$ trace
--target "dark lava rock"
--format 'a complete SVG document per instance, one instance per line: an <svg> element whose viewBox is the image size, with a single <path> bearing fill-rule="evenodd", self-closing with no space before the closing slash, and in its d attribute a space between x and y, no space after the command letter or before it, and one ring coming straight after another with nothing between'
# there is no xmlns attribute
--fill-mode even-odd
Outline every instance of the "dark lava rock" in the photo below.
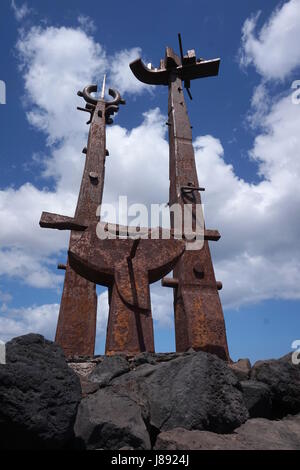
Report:
<svg viewBox="0 0 300 470"><path fill-rule="evenodd" d="M142 414L142 409L139 405L132 397L130 393L125 395L114 390L110 387L99 389L99 390L83 399L80 404L74 429L78 441L83 442L86 449L105 449L116 450L124 448L145 449L151 449L151 444L149 435Z"/></svg>
<svg viewBox="0 0 300 470"><path fill-rule="evenodd" d="M156 362L156 358L154 353L142 352L134 357L132 361L132 363L133 367L137 367L144 364L148 363L151 364L155 364Z"/></svg>
<svg viewBox="0 0 300 470"><path fill-rule="evenodd" d="M231 364L229 364L229 367L235 374L240 381L248 380L250 376L251 368L251 364L249 360L250 359L239 359L238 361Z"/></svg>
<svg viewBox="0 0 300 470"><path fill-rule="evenodd" d="M259 361L255 363L251 371L251 380L256 380L265 383L271 388L272 397L273 417L282 417L290 413L295 414L300 412L300 365L294 365L292 362L292 355L289 354L277 360L273 360Z"/></svg>
<svg viewBox="0 0 300 470"><path fill-rule="evenodd" d="M73 436L73 427L79 402L81 398L81 389L78 377L67 365L62 349L56 344L44 339L42 335L30 334L12 339L6 345L7 365L0 365L0 449L53 449L65 447Z"/></svg>
<svg viewBox="0 0 300 470"><path fill-rule="evenodd" d="M271 391L269 386L261 382L248 380L249 381L242 381L241 385L246 406L249 412L251 418L261 417L266 418L270 418L271 416L272 408Z"/></svg>
<svg viewBox="0 0 300 470"><path fill-rule="evenodd" d="M251 419L233 432L235 433L222 435L206 431L189 431L182 428L178 428L159 434L155 446L155 450L300 450L300 415L287 417L279 421L272 421L262 418Z"/></svg>
<svg viewBox="0 0 300 470"><path fill-rule="evenodd" d="M104 356L103 360L98 364L90 375L89 378L90 381L98 384L102 387L108 385L110 381L114 378L119 376L129 371L130 369L129 364L125 357L115 355L117 356Z"/></svg>
<svg viewBox="0 0 300 470"><path fill-rule="evenodd" d="M217 432L229 432L246 421L248 414L238 380L228 367L225 362L214 355L203 352L198 352L193 354L183 355L167 362L160 362L155 365L147 364L138 367L136 371L132 371L112 381L113 388L118 386L124 395L134 389L149 410L149 424L152 430L168 430L179 426L188 429L205 429Z"/></svg>

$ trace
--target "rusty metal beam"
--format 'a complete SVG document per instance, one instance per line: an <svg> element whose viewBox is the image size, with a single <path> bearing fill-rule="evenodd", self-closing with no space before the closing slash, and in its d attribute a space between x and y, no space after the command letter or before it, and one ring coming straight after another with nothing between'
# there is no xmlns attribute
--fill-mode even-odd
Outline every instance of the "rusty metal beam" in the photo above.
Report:
<svg viewBox="0 0 300 470"><path fill-rule="evenodd" d="M164 68L160 68L152 70L147 67L140 58L130 63L130 67L133 73L138 80L144 83L154 85L169 85L169 71L166 67L170 67L176 61L172 58L175 56L174 51L170 48L167 50ZM182 81L195 79L218 75L220 62L219 58L211 60L198 60L197 62L185 65L181 65L176 66L176 74Z"/></svg>
<svg viewBox="0 0 300 470"><path fill-rule="evenodd" d="M43 212L40 219L39 225L43 228L51 228L61 230L67 230L82 231L86 229L88 225L88 223L75 218L47 212Z"/></svg>
<svg viewBox="0 0 300 470"><path fill-rule="evenodd" d="M148 69L139 58L129 65L136 78L144 83L168 86L168 118L170 174L169 208L175 203L180 204L183 210L185 204L192 204L193 221L196 221L196 206L201 203L200 191L204 189L199 186L198 182L192 138L191 125L188 116L183 91L185 87L191 99L190 86L190 81L199 78L217 75L219 70L220 59L206 60L196 58L195 50L191 50L183 56L181 36L179 35L180 59L170 47L166 48L165 60L161 62L160 69ZM174 279L166 278L162 279L162 285L174 288L174 305L176 344L176 351L184 351L190 348L199 349L215 353L224 359L229 361L229 356L224 319L218 291L221 287L221 283L216 281L214 273L208 241L217 241L221 237L217 230L208 230L204 228L204 240L202 249L192 250L186 250L178 260L173 270ZM171 228L175 230L174 217L171 217Z"/></svg>
<svg viewBox="0 0 300 470"><path fill-rule="evenodd" d="M97 91L97 85L89 85L77 94L86 100L85 108L77 108L83 111L88 112L90 116L88 123L90 127L87 147L82 150L86 156L85 164L75 215L71 217L43 212L40 222L40 227L64 230L71 230L69 246L69 251L76 244L81 234L90 224L100 219L96 214L97 209L102 200L105 169L105 159L107 154L106 145L106 123L112 123L112 115L118 111L118 106L125 103L116 90L109 89L109 93L113 99L107 102L103 99L97 99L91 94ZM68 260L65 269L65 278L56 333L56 340L62 347L67 356L92 356L94 352L96 328L97 302L96 287L95 283L83 277L72 268Z"/></svg>

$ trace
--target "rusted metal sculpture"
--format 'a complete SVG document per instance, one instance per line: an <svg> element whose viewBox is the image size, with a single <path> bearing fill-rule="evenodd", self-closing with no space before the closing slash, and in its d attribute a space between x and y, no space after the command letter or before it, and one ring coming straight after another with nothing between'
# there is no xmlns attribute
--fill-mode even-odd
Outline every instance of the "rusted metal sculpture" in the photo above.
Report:
<svg viewBox="0 0 300 470"><path fill-rule="evenodd" d="M100 221L100 215L97 211L102 200L106 154L105 135L106 124L112 123L112 116L124 102L116 90L108 90L114 100L108 102L104 100L104 82L101 96L98 100L90 94L98 89L94 84L77 93L85 99L87 107L79 109L90 113L88 147L82 150L87 156L75 216L71 217L43 212L40 222L41 227L45 227L71 231L67 264L58 267L66 270L66 274L56 336L56 341L61 344L67 356L82 355L93 355L95 342L97 301L95 284L107 286L109 293L109 313L106 343L106 354L123 353L133 355L143 351L154 352L154 343L149 284L161 279L163 285L174 289L174 302L177 351L185 351L191 347L215 353L224 359L229 359L224 320L218 290L222 286L215 279L208 241L221 238L217 230L205 230L203 223L203 248L188 250L186 245L195 241L177 237L177 226L171 216L171 236L168 240L161 236L154 238L147 228L114 226ZM183 81L190 97L190 80L218 74L219 59L209 61L197 60L194 51L188 51L187 55L183 56L180 39L181 59L169 47L159 69L146 68L140 59L129 65L138 79L146 83L169 85L169 102L168 117L170 152L170 186L169 207L176 203L184 210L190 204L194 230L196 223L196 209L201 201L195 163L190 122L188 118L182 87ZM173 269L173 278L164 277ZM161 234L162 228L153 229ZM117 237L127 235L126 239Z"/></svg>
<svg viewBox="0 0 300 470"><path fill-rule="evenodd" d="M86 107L77 109L90 113L90 118L87 124L91 124L90 128L87 148L82 149L86 156L85 165L76 210L73 218L47 213L42 214L40 222L41 227L71 230L69 249L77 242L81 235L80 231L85 229L91 223L97 221L96 211L102 200L104 182L105 160L107 154L105 125L112 123L112 115L118 111L118 106L125 103L118 92L110 89L109 93L114 99L108 102L104 100L104 87L100 99L95 98L90 94L97 91L97 85L90 85L77 94L86 100ZM96 287L94 283L87 280L75 272L68 261L66 265L58 265L58 268L66 270L55 340L63 347L66 356L73 356L77 355L90 356L94 354L96 328L97 302Z"/></svg>
<svg viewBox="0 0 300 470"><path fill-rule="evenodd" d="M112 90L108 92L114 97L113 101L105 102L103 97L98 101L89 94L97 90L95 85L86 87L79 95L83 97L87 103L85 109L79 108L91 113L88 147L84 151L86 155L86 163L75 216L70 217L43 212L40 222L41 227L54 228L62 230L71 230L66 277L57 329L56 340L63 348L67 356L82 355L93 355L95 342L96 320L96 304L95 283L109 287L109 313L106 343L106 354L123 353L133 355L143 351L154 352L154 343L149 284L160 279L172 270L185 248L184 240L168 239L143 239L146 228L134 229L135 237L131 235L132 227L113 226L116 236L126 234L132 238L121 239L99 238L99 232L106 233L113 228L108 224L100 223L100 216L95 214L102 199L105 159L105 125L112 122L111 115L118 110L118 105L124 103L117 91Z"/></svg>
<svg viewBox="0 0 300 470"><path fill-rule="evenodd" d="M78 242L70 247L69 254L70 265L80 274L91 281L109 287L109 314L106 344L106 354L126 353L128 355L134 355L144 351L154 352L154 343L149 284L158 280L170 272L185 249L185 244L183 240L143 239L143 235L136 235L136 238L119 239L99 239L97 233L97 224L91 224L85 231ZM129 235L130 228L124 227L118 228L124 234Z"/></svg>
<svg viewBox="0 0 300 470"><path fill-rule="evenodd" d="M165 59L160 61L160 68L154 70L150 63L147 68L140 59L136 60L129 65L136 78L145 83L153 85L167 85L169 90L168 107L169 149L170 163L170 180L169 205L179 203L183 209L186 204L192 204L193 219L196 213L196 204L201 204L200 190L197 175L193 148L191 127L186 108L183 90L183 83L190 97L190 81L197 78L212 76L218 74L220 59L209 60L197 59L194 50L188 51L187 55L183 55L180 34L179 39L181 58L170 48L166 48ZM216 354L227 361L229 357L223 313L218 291L222 286L221 282L216 282L208 241L209 237L205 237L204 246L199 250L186 250L179 259L173 271L173 278L166 278L162 279L162 285L174 288L174 302L176 345L176 351L184 351L191 347L197 350L204 350ZM171 227L174 227L174 218L171 216ZM216 240L221 236L216 236L209 239Z"/></svg>

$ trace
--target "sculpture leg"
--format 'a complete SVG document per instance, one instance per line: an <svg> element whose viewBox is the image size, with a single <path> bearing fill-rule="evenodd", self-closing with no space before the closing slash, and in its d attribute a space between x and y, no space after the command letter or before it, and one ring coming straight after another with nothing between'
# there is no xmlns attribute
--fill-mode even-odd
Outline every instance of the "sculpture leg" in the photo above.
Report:
<svg viewBox="0 0 300 470"><path fill-rule="evenodd" d="M106 351L107 355L119 354L134 355L144 351L154 352L154 340L152 315L151 310L142 310L132 306L125 304L119 294L116 284L111 287L110 297L109 315L107 328ZM148 285L148 295L150 299L150 291Z"/></svg>
<svg viewBox="0 0 300 470"><path fill-rule="evenodd" d="M227 343L225 324L224 320L222 307L219 296L210 254L209 246L206 240L202 249L198 251L186 251L179 261L174 271L174 277L179 278L179 285L174 291L174 302L176 345L176 351L183 352L190 348L197 350L203 350L217 355L225 360L230 360Z"/></svg>
<svg viewBox="0 0 300 470"><path fill-rule="evenodd" d="M85 279L79 275L67 264L63 291L60 308L55 340L63 349L66 357L79 356L93 356L94 352L96 331L97 302L96 285Z"/></svg>
<svg viewBox="0 0 300 470"><path fill-rule="evenodd" d="M176 333L176 350L181 352L191 348L197 350L201 350L215 354L225 360L230 360L228 349L221 303L217 292L210 288L202 289L199 296L199 286L194 287L183 287L181 291L181 297L175 301L175 326L176 330L179 334ZM183 312L185 313L186 321L182 321L182 316Z"/></svg>

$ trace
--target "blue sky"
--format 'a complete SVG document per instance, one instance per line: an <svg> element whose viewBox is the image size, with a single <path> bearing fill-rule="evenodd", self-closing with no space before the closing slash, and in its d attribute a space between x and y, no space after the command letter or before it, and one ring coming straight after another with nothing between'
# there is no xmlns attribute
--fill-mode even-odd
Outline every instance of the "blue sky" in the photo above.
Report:
<svg viewBox="0 0 300 470"><path fill-rule="evenodd" d="M221 57L220 76L192 82L193 101L187 100L192 125L199 182L206 187L204 201L207 226L218 229L223 237L217 244L211 245L217 278L223 281L221 295L225 316L230 352L233 359L248 357L253 361L261 358L278 357L290 351L292 341L300 338L299 291L300 274L299 217L300 189L299 185L300 109L291 99L293 81L300 78L300 1L191 1L114 2L114 8L106 1L2 1L0 8L0 80L6 81L7 103L0 106L1 147L0 202L0 337L4 339L35 330L53 339L63 279L55 264L65 262L68 234L38 228L41 210L73 215L83 166L81 151L88 135L84 116L75 110L81 101L76 95L77 90L94 81L100 85L105 72L110 84L121 90L127 104L120 111L107 135L109 152L104 202L116 202L118 195L126 194L130 202L166 202L168 192L168 148L166 130L167 88L143 86L130 74L128 63L140 55L147 62L158 65L167 44L178 50L177 33L181 31L184 50L195 48L197 55L207 58ZM151 289L157 351L174 350L171 292L156 285ZM97 352L103 351L107 304L106 293L99 287L99 310Z"/></svg>

